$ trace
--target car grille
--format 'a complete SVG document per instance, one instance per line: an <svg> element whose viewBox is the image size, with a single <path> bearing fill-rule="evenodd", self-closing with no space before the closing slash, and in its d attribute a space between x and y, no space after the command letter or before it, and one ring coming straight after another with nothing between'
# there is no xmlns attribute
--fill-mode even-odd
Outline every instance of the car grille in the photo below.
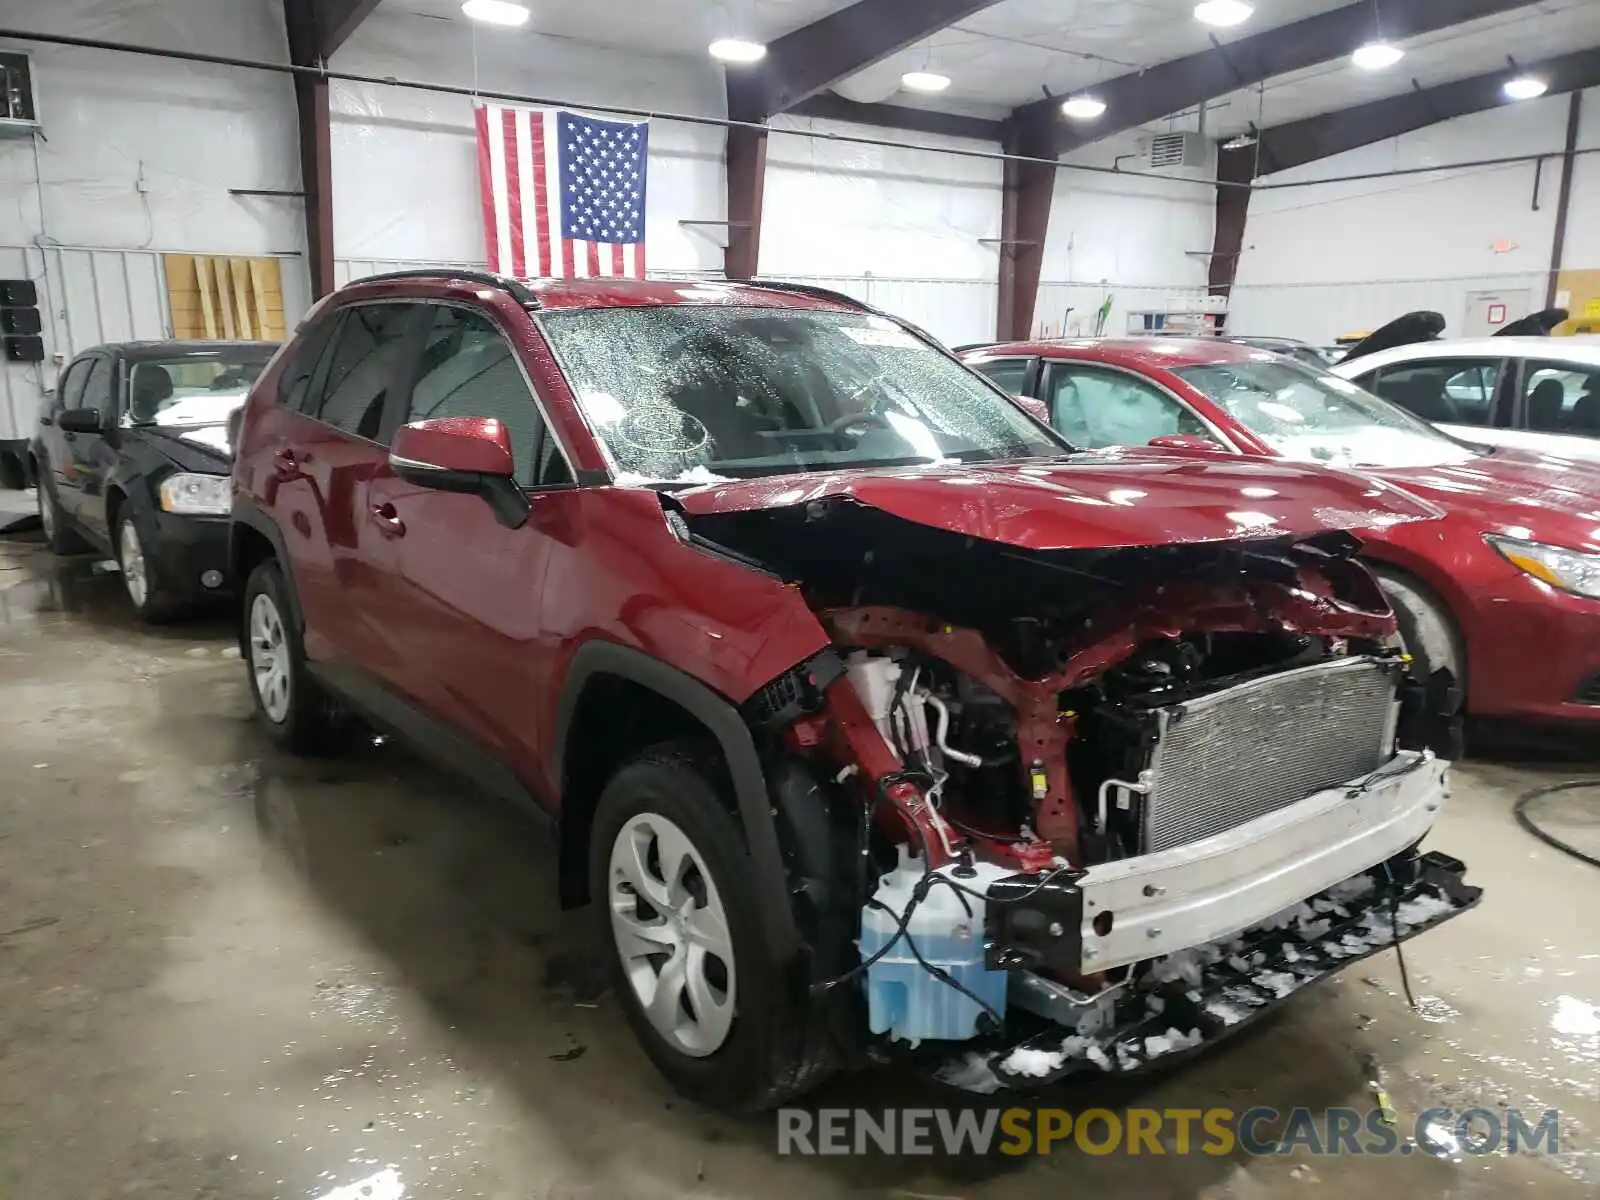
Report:
<svg viewBox="0 0 1600 1200"><path fill-rule="evenodd" d="M1599 672L1580 687L1574 698L1575 703L1590 705L1600 705L1600 673Z"/></svg>
<svg viewBox="0 0 1600 1200"><path fill-rule="evenodd" d="M1372 773L1391 757L1398 710L1396 684L1391 668L1370 658L1352 658L1278 673L1158 711L1159 742L1152 756L1144 809L1143 850L1151 854L1212 836L1293 804L1314 793Z"/></svg>

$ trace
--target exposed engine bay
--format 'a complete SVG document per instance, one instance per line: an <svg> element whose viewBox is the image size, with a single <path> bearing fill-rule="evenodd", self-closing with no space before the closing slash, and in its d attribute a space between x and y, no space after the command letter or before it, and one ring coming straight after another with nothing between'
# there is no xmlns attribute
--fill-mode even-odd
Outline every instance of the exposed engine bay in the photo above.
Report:
<svg viewBox="0 0 1600 1200"><path fill-rule="evenodd" d="M1028 550L909 523L846 500L696 517L687 526L702 543L797 584L834 645L752 696L746 717L789 755L807 760L859 817L859 960L818 989L863 981L869 1030L896 1045L985 1044L966 1068L973 1079L1055 1079L1083 1065L1124 1070L1203 1043L1258 1006L1250 976L1304 966L1295 986L1335 969L1358 951L1298 912L1319 898L1350 916L1349 896L1369 897L1360 919L1405 901L1413 920L1360 926L1369 953L1455 914L1477 900L1445 860L1428 864L1414 853L1444 798L1456 731L1450 679L1412 680L1389 608L1346 533L1096 550ZM1263 925L1290 932L1266 949L1255 932ZM1171 1005L1171 1024L1145 1031Z"/></svg>

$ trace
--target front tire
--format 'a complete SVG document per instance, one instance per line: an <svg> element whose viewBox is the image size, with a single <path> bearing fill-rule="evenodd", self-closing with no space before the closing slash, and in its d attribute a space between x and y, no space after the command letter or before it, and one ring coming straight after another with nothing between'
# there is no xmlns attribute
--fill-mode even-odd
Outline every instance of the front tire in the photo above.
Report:
<svg viewBox="0 0 1600 1200"><path fill-rule="evenodd" d="M168 585L156 563L147 554L145 537L141 534L137 511L129 506L119 517L115 541L116 555L126 592L137 615L147 623L159 623L170 619L184 608L182 596Z"/></svg>
<svg viewBox="0 0 1600 1200"><path fill-rule="evenodd" d="M758 915L763 901L740 829L727 804L730 789L719 755L706 743L674 742L648 749L620 768L603 791L596 813L591 846L591 895L596 897L601 941L610 955L614 986L631 1028L655 1066L679 1092L710 1107L759 1112L819 1084L836 1065L810 1007L803 980L769 955Z"/></svg>
<svg viewBox="0 0 1600 1200"><path fill-rule="evenodd" d="M343 724L339 714L308 671L300 632L293 620L287 585L277 561L269 558L256 566L245 585L242 608L243 634L241 641L257 715L270 738L281 747L296 754L320 754L336 747Z"/></svg>
<svg viewBox="0 0 1600 1200"><path fill-rule="evenodd" d="M1403 648L1413 658L1413 674L1420 680L1431 680L1438 671L1447 671L1452 675L1465 703L1467 658L1463 642L1454 618L1442 600L1423 584L1397 571L1375 567L1373 572L1396 614Z"/></svg>

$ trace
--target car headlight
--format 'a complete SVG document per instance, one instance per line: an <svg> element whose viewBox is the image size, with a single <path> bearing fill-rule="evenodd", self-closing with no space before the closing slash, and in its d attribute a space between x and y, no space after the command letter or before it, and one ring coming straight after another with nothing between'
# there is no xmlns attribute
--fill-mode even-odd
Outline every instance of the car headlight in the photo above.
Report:
<svg viewBox="0 0 1600 1200"><path fill-rule="evenodd" d="M159 484L158 491L161 506L166 512L183 515L227 515L231 509L231 479L226 476L184 473L177 473L167 477Z"/></svg>
<svg viewBox="0 0 1600 1200"><path fill-rule="evenodd" d="M1509 561L1525 573L1554 587L1582 596L1600 599L1600 555L1578 552L1550 545L1485 534L1487 541Z"/></svg>

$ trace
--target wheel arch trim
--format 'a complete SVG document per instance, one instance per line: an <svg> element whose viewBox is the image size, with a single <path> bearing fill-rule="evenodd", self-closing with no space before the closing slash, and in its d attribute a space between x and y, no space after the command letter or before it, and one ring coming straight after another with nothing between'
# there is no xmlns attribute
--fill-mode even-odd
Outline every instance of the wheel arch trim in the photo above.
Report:
<svg viewBox="0 0 1600 1200"><path fill-rule="evenodd" d="M567 746L575 716L590 682L598 676L614 676L646 688L681 707L709 730L721 748L734 788L739 820L744 827L761 903L760 920L769 946L781 962L799 950L799 936L788 894L787 878L762 763L749 727L733 704L694 677L639 650L606 640L592 640L577 649L557 706L552 753L553 776L558 788L564 790Z"/></svg>
<svg viewBox="0 0 1600 1200"><path fill-rule="evenodd" d="M298 632L304 633L304 620L290 559L285 542L277 525L269 516L253 503L236 496L233 503L229 533L229 563L236 587L241 598L247 581L239 570L241 555L238 536L239 526L245 526L265 538L272 547L283 577L292 611L291 617Z"/></svg>

